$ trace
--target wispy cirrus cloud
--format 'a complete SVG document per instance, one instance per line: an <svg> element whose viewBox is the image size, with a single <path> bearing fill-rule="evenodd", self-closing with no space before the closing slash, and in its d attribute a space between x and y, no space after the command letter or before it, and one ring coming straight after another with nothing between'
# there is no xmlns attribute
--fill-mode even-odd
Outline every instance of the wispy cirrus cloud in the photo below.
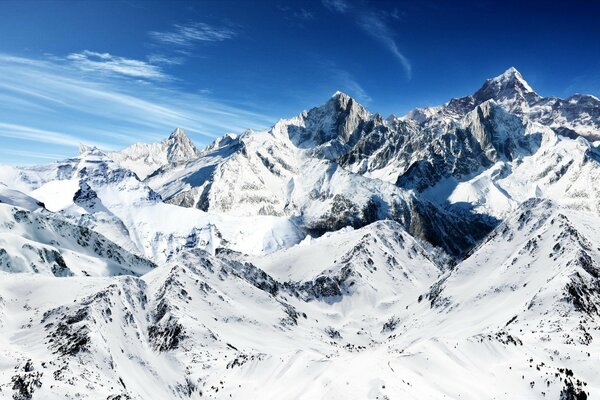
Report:
<svg viewBox="0 0 600 400"><path fill-rule="evenodd" d="M113 55L109 53L102 53L86 50L79 53L71 53L66 58L76 67L84 71L89 71L114 74L135 78L161 80L168 79L168 75L158 66L148 62Z"/></svg>
<svg viewBox="0 0 600 400"><path fill-rule="evenodd" d="M323 5L330 10L334 12L343 13L345 13L351 9L350 5L347 1L343 0L323 0Z"/></svg>
<svg viewBox="0 0 600 400"><path fill-rule="evenodd" d="M363 88L355 79L350 73L344 70L338 69L334 71L335 77L338 82L339 87L348 94L363 103L368 103L372 101L372 99Z"/></svg>
<svg viewBox="0 0 600 400"><path fill-rule="evenodd" d="M0 137L7 138L3 142L4 150L8 149L33 151L38 150L42 153L74 154L80 142L106 149L122 148L138 141L158 141L165 137L176 127L182 127L202 146L225 132L239 132L249 128L262 130L277 119L254 111L248 106L238 106L233 101L217 100L209 92L195 93L180 90L170 81L157 83L153 80L122 79L110 74L105 75L91 74L63 60L38 60L0 54L0 92L3 105L0 109ZM18 160L10 161L3 157L2 162L23 162ZM27 103L36 107L26 107Z"/></svg>
<svg viewBox="0 0 600 400"><path fill-rule="evenodd" d="M288 20L294 25L305 29L307 24L315 20L315 16L314 12L307 8L302 7L298 8L293 6L280 4L276 7L283 13L283 17Z"/></svg>
<svg viewBox="0 0 600 400"><path fill-rule="evenodd" d="M20 150L10 149L0 149L0 155L6 156L19 157L24 159L41 160L50 160L54 161L67 158L73 154L61 153L63 154L54 153L50 153L31 151Z"/></svg>
<svg viewBox="0 0 600 400"><path fill-rule="evenodd" d="M408 79L410 79L412 74L412 66L409 60L399 49L392 32L382 17L374 13L367 13L360 16L357 22L362 29L385 46L399 61L405 70Z"/></svg>
<svg viewBox="0 0 600 400"><path fill-rule="evenodd" d="M149 36L158 43L164 44L175 45L183 47L189 47L201 42L219 42L231 39L236 36L236 32L226 27L215 26L202 22L195 22L187 24L174 24L173 30L166 32L150 31Z"/></svg>
<svg viewBox="0 0 600 400"><path fill-rule="evenodd" d="M314 19L314 14L306 9L302 8L301 9L294 11L292 15L294 18L305 21L309 21Z"/></svg>
<svg viewBox="0 0 600 400"><path fill-rule="evenodd" d="M363 87L350 72L340 67L332 61L319 60L318 64L331 80L331 82L335 87L336 90L340 90L362 103L368 103L372 101L371 97Z"/></svg>
<svg viewBox="0 0 600 400"><path fill-rule="evenodd" d="M61 132L43 129L35 128L28 126L20 125L16 124L0 123L0 137L19 139L38 143L51 144L70 146L74 144L81 143L92 145L96 145L108 150L113 150L113 145L105 142L91 141Z"/></svg>
<svg viewBox="0 0 600 400"><path fill-rule="evenodd" d="M152 53L147 56L148 62L152 64L159 65L180 65L184 63L185 59L180 56L169 56L162 54Z"/></svg>
<svg viewBox="0 0 600 400"><path fill-rule="evenodd" d="M378 12L369 8L356 6L346 0L322 0L322 3L326 8L335 13L351 16L356 24L366 33L374 39L380 42L400 63L405 71L407 78L410 79L412 75L412 66L410 61L401 51L396 42L395 36L387 22L388 17L394 19L399 19L402 15L396 8L392 12L386 13Z"/></svg>

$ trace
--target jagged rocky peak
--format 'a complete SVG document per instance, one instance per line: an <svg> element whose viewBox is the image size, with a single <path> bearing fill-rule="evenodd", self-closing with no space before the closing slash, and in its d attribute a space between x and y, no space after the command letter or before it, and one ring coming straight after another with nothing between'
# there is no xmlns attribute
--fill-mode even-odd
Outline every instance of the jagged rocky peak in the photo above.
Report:
<svg viewBox="0 0 600 400"><path fill-rule="evenodd" d="M483 85L473 96L478 104L491 99L501 103L505 103L511 101L517 101L514 107L510 107L511 111L519 111L521 103L525 103L530 105L541 98L524 79L520 73L516 68L511 67L499 76L486 80Z"/></svg>
<svg viewBox="0 0 600 400"><path fill-rule="evenodd" d="M172 162L186 161L198 155L198 150L182 128L176 128L169 137L166 142L167 148L167 158L169 162L174 163Z"/></svg>
<svg viewBox="0 0 600 400"><path fill-rule="evenodd" d="M80 143L79 147L79 151L81 156L87 155L91 155L102 156L106 155L104 152L95 146L91 146L81 143Z"/></svg>
<svg viewBox="0 0 600 400"><path fill-rule="evenodd" d="M356 100L344 93L338 91L324 104L301 114L299 119L302 123L298 126L289 126L288 133L291 140L302 147L306 147L319 146L334 141L338 141L343 144L355 141L358 137L364 124L371 118L371 114L360 104Z"/></svg>
<svg viewBox="0 0 600 400"><path fill-rule="evenodd" d="M319 108L323 108L327 111L332 111L337 114L343 114L348 117L346 122L355 123L361 120L365 120L370 117L370 113L359 103L355 99L344 93L339 91L336 91L325 105Z"/></svg>

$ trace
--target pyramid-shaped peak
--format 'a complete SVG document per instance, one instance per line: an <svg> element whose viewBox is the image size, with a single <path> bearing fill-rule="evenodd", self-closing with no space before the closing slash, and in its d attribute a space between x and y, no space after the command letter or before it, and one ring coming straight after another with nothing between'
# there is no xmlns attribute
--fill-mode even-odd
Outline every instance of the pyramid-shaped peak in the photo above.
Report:
<svg viewBox="0 0 600 400"><path fill-rule="evenodd" d="M334 109L339 110L356 109L360 113L366 113L365 107L352 97L345 93L340 91L336 91L327 102L324 106L327 108L333 106Z"/></svg>
<svg viewBox="0 0 600 400"><path fill-rule="evenodd" d="M166 141L167 151L167 158L169 162L179 162L188 160L198 155L198 150L182 128L176 128Z"/></svg>
<svg viewBox="0 0 600 400"><path fill-rule="evenodd" d="M330 97L333 99L339 98L344 99L349 99L352 97L347 94L338 90Z"/></svg>
<svg viewBox="0 0 600 400"><path fill-rule="evenodd" d="M515 67L510 67L501 74L493 78L487 79L481 88L473 96L477 104L479 104L491 99L503 104L511 104L515 107L508 107L512 110L521 108L523 104L532 104L541 98L523 78L519 71Z"/></svg>
<svg viewBox="0 0 600 400"><path fill-rule="evenodd" d="M184 130L184 129L177 127L171 134L169 138L172 139L188 139L189 141L189 137L186 134Z"/></svg>
<svg viewBox="0 0 600 400"><path fill-rule="evenodd" d="M518 87L520 89L525 92L535 92L531 87L525 80L519 71L514 67L510 67L504 72L500 75L489 79L484 83L484 87L488 86L489 87L491 86L498 90Z"/></svg>
<svg viewBox="0 0 600 400"><path fill-rule="evenodd" d="M514 67L510 67L501 75L512 76L517 76L515 75L521 76L521 75L518 70Z"/></svg>

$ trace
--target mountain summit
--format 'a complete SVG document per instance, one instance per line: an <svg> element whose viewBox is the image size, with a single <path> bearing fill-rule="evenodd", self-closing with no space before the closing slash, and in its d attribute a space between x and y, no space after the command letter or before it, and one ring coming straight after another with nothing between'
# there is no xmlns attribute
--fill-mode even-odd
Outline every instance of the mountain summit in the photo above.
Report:
<svg viewBox="0 0 600 400"><path fill-rule="evenodd" d="M483 85L473 96L477 105L491 99L495 100L498 104L506 104L510 111L521 111L523 106L531 106L542 98L540 97L523 78L516 68L511 67L502 74L496 77L486 80Z"/></svg>
<svg viewBox="0 0 600 400"><path fill-rule="evenodd" d="M110 157L115 161L124 167L129 169L136 173L140 179L144 179L159 168L169 164L174 164L188 161L198 156L199 152L191 140L182 128L176 128L167 139L165 139L159 143L137 143L121 151L110 153Z"/></svg>
<svg viewBox="0 0 600 400"><path fill-rule="evenodd" d="M334 145L334 142L341 145L356 141L360 132L361 128L370 117L370 113L360 104L356 100L344 93L338 91L322 106L313 108L296 117L302 121L298 124L294 122L288 124L288 134L291 140L297 145L304 148L326 145Z"/></svg>
<svg viewBox="0 0 600 400"><path fill-rule="evenodd" d="M175 163L189 160L198 155L198 150L182 128L176 128L171 134L167 140L163 143L166 148L167 161L170 163Z"/></svg>

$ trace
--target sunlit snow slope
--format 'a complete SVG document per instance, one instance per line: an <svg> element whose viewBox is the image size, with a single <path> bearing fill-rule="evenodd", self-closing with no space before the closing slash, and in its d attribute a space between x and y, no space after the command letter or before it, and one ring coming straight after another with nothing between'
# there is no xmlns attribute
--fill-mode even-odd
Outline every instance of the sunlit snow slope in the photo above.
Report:
<svg viewBox="0 0 600 400"><path fill-rule="evenodd" d="M277 122L268 130L225 135L199 150L180 128L159 144L138 143L118 153L83 146L78 156L51 164L25 167L0 166L0 399L17 399L422 399L540 399L579 400L600 397L600 142L600 101L592 95L575 95L566 99L540 96L513 67L486 81L477 92L440 105L386 118L372 113L346 94L337 92L322 105Z"/></svg>

